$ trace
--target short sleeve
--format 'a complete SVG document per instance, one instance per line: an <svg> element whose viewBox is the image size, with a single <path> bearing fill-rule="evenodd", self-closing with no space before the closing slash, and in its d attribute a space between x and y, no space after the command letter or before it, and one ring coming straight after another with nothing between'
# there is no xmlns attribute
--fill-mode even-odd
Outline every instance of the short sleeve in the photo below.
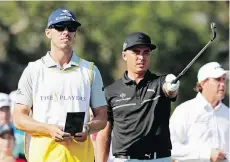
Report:
<svg viewBox="0 0 230 162"><path fill-rule="evenodd" d="M22 74L18 83L18 87L16 93L15 99L15 103L22 104L27 106L32 107L32 97L33 99L32 94L32 70L31 63L29 63L27 67L24 70Z"/></svg>
<svg viewBox="0 0 230 162"><path fill-rule="evenodd" d="M95 108L100 107L108 104L106 102L104 88L102 79L99 69L95 66L94 66L93 71L92 85L91 89L90 104L91 108Z"/></svg>
<svg viewBox="0 0 230 162"><path fill-rule="evenodd" d="M111 123L113 123L113 114L112 105L111 107L109 100L110 102L110 98L108 92L108 91L109 90L105 89L105 94L107 102L108 107L107 114L107 120Z"/></svg>
<svg viewBox="0 0 230 162"><path fill-rule="evenodd" d="M162 77L161 75L159 79L161 80L159 82L161 83L159 83L161 88L160 93L160 95L166 97L163 90L163 86L165 82L166 75L163 75Z"/></svg>

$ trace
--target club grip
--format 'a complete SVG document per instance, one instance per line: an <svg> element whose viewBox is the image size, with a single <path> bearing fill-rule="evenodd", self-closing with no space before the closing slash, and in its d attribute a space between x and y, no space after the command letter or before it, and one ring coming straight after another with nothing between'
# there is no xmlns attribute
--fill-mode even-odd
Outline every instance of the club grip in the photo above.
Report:
<svg viewBox="0 0 230 162"><path fill-rule="evenodd" d="M183 76L181 75L179 75L170 83L175 84L176 84L178 80Z"/></svg>
<svg viewBox="0 0 230 162"><path fill-rule="evenodd" d="M213 21L211 24L212 36L211 42L212 41L216 38L216 25Z"/></svg>

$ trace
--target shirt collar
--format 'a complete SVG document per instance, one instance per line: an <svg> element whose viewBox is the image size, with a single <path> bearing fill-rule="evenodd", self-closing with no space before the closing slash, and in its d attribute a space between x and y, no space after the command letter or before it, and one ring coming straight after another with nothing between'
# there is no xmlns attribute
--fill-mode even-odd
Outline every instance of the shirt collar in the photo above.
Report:
<svg viewBox="0 0 230 162"><path fill-rule="evenodd" d="M205 109L210 110L210 109L216 111L221 107L222 103L221 100L218 105L213 109L212 105L205 99L203 95L199 92L196 97L197 98L200 105Z"/></svg>
<svg viewBox="0 0 230 162"><path fill-rule="evenodd" d="M50 55L50 51L49 50L45 56L44 56L42 60L43 60L44 64L49 68L51 67L55 67L60 66L59 64L54 61ZM79 62L80 58L77 56L75 52L72 52L72 56L70 62L69 61L68 65L73 66L79 66Z"/></svg>
<svg viewBox="0 0 230 162"><path fill-rule="evenodd" d="M69 64L75 66L79 66L79 64L80 58L77 56L75 52L72 52L72 56L70 61Z"/></svg>
<svg viewBox="0 0 230 162"><path fill-rule="evenodd" d="M125 71L122 77L122 81L126 84L133 82L134 81L130 79L127 74L129 73L126 71Z"/></svg>
<svg viewBox="0 0 230 162"><path fill-rule="evenodd" d="M122 79L123 83L127 84L131 84L135 82L136 81L131 80L128 76L128 71L125 71L125 72L122 77ZM148 70L147 70L144 76L144 79L143 80L148 82L149 81L154 77L152 76L156 76L157 75L153 74Z"/></svg>

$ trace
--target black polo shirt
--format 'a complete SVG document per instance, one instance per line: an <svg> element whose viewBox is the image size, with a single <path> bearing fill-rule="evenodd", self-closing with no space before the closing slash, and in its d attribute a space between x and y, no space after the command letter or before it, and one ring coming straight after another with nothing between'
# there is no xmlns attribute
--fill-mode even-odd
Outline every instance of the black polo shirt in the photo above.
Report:
<svg viewBox="0 0 230 162"><path fill-rule="evenodd" d="M158 76L147 71L143 79L137 84L127 76L127 72L124 73L123 77L112 84L105 89L107 101L109 106L108 111L108 120L112 123L113 129L112 145L112 149L113 155L124 155L143 154L158 151L171 150L172 147L171 144L169 128L169 124L171 101L174 100L166 97L162 89L163 85L165 81L165 76Z"/></svg>

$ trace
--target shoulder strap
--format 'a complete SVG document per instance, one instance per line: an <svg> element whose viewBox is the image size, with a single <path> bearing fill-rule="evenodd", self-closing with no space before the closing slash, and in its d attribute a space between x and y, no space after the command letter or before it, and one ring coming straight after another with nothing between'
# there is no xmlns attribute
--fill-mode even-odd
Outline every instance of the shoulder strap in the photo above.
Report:
<svg viewBox="0 0 230 162"><path fill-rule="evenodd" d="M93 75L93 71L94 63L92 62L90 62L89 73L90 84L92 87L92 81L93 77L92 79Z"/></svg>
<svg viewBox="0 0 230 162"><path fill-rule="evenodd" d="M92 87L93 77L93 71L94 63L92 62L90 62L89 69L89 78L91 87ZM90 121L93 116L93 113L91 108L89 105L89 112L88 121Z"/></svg>

